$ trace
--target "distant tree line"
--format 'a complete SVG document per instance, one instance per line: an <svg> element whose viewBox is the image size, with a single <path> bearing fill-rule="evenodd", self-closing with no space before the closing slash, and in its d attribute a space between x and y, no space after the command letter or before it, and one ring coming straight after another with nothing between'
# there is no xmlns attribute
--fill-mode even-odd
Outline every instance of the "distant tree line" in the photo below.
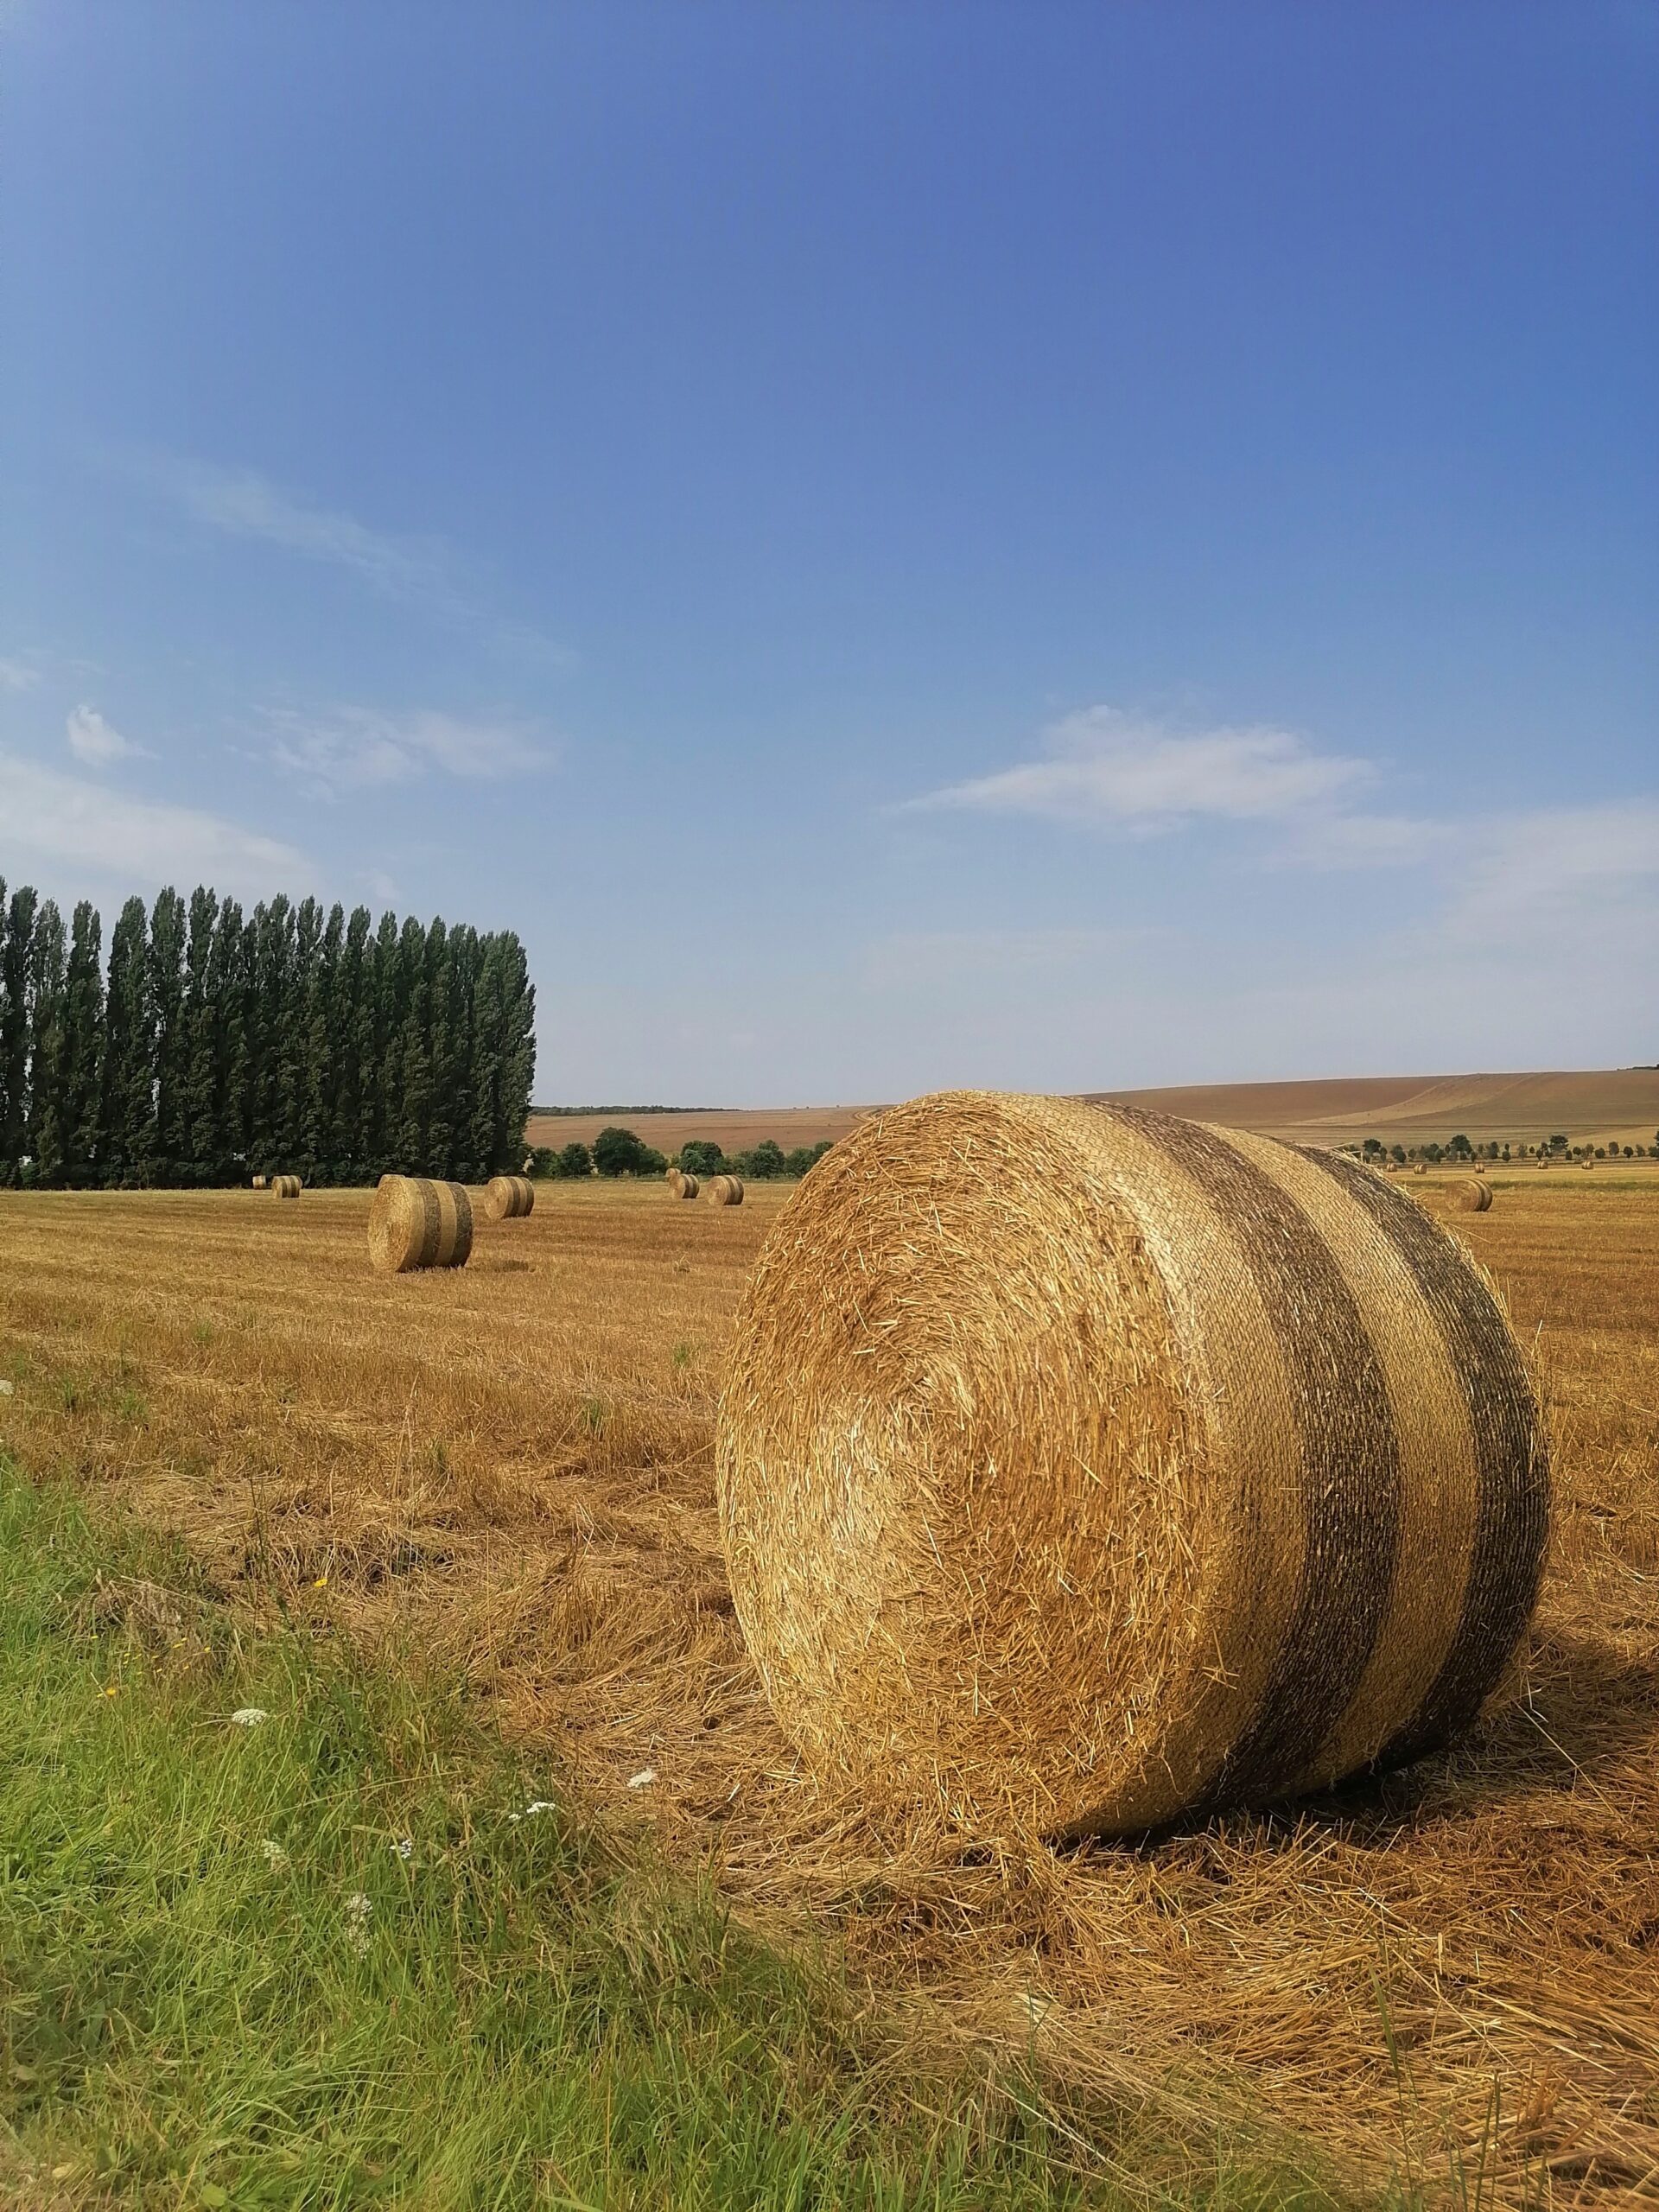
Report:
<svg viewBox="0 0 1659 2212"><path fill-rule="evenodd" d="M247 912L207 887L125 902L103 957L101 915L82 900L67 930L56 905L24 886L10 897L0 878L0 1186L186 1186L229 1184L252 1172L296 1171L315 1184L365 1183L388 1167L468 1181L519 1166L534 1067L533 988L517 935L382 916L277 896Z"/></svg>
<svg viewBox="0 0 1659 2212"><path fill-rule="evenodd" d="M661 1175L671 1164L669 1156L645 1143L634 1131L621 1125L602 1128L591 1146L575 1141L561 1148L538 1147L532 1154L532 1173L556 1178ZM805 1174L831 1147L828 1141L785 1153L771 1139L750 1149L728 1156L716 1142L699 1141L684 1143L671 1163L698 1178L731 1173L747 1180L792 1179Z"/></svg>
<svg viewBox="0 0 1659 2212"><path fill-rule="evenodd" d="M1397 1141L1390 1145L1374 1136L1366 1138L1361 1147L1347 1146L1339 1148L1357 1153L1368 1161L1391 1160L1398 1166L1421 1160L1432 1165L1471 1162L1479 1160L1495 1162L1544 1156L1565 1159L1659 1157L1659 1134L1656 1130L1654 1145L1573 1143L1567 1135L1557 1133L1538 1144L1493 1141L1472 1144L1465 1135L1455 1135L1444 1145L1434 1140L1408 1148Z"/></svg>

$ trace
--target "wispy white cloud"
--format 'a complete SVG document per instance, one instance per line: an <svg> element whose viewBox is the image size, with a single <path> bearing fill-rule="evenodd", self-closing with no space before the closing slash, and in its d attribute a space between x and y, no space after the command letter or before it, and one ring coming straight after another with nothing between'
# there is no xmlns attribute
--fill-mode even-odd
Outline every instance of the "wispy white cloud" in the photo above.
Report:
<svg viewBox="0 0 1659 2212"><path fill-rule="evenodd" d="M456 717L429 710L397 713L344 706L316 717L283 709L270 713L272 760L317 796L334 797L345 791L407 782L434 769L462 779L498 780L545 766L551 755L527 728L512 721Z"/></svg>
<svg viewBox="0 0 1659 2212"><path fill-rule="evenodd" d="M1616 804L1548 809L1499 817L1467 827L1463 836L1466 863L1459 869L1446 926L1465 938L1557 947L1570 944L1586 956L1595 941L1632 944L1637 931L1653 935L1659 922L1659 799L1645 797Z"/></svg>
<svg viewBox="0 0 1659 2212"><path fill-rule="evenodd" d="M149 449L125 449L105 457L118 468L207 529L234 538L262 543L341 572L379 596L426 607L449 619L481 626L498 642L562 661L570 658L568 651L532 627L502 619L487 607L479 581L454 548L440 537L396 533L372 527L348 512L282 486L254 468L221 466L190 456Z"/></svg>
<svg viewBox="0 0 1659 2212"><path fill-rule="evenodd" d="M0 657L0 691L20 693L34 690L41 681L38 671L26 662L15 658Z"/></svg>
<svg viewBox="0 0 1659 2212"><path fill-rule="evenodd" d="M438 541L377 531L351 515L285 490L251 468L222 467L183 455L147 450L122 455L126 471L200 524L228 536L266 543L309 560L341 569L372 588L393 597L446 597L454 588L450 557Z"/></svg>
<svg viewBox="0 0 1659 2212"><path fill-rule="evenodd" d="M207 881L240 895L254 897L315 887L313 866L296 849L204 810L135 798L85 779L0 753L0 863L10 874L46 863L79 886L95 880L126 887Z"/></svg>
<svg viewBox="0 0 1659 2212"><path fill-rule="evenodd" d="M1374 772L1364 760L1317 751L1292 732L1271 727L1219 727L1184 734L1153 719L1100 704L1068 715L1044 732L1040 758L932 792L909 804L915 808L962 810L1113 824L1140 833L1166 831L1203 818L1256 821L1282 819L1328 805L1366 782Z"/></svg>
<svg viewBox="0 0 1659 2212"><path fill-rule="evenodd" d="M70 750L76 759L92 766L106 765L119 760L138 757L152 757L145 747L127 738L95 708L85 702L72 709L66 721L66 735Z"/></svg>

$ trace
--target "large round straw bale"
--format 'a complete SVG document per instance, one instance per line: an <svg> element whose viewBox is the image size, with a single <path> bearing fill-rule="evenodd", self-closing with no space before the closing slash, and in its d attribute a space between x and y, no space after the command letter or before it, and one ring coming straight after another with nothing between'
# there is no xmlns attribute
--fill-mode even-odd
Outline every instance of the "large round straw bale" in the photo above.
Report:
<svg viewBox="0 0 1659 2212"><path fill-rule="evenodd" d="M694 1200L699 1196L701 1186L700 1179L695 1174L681 1173L674 1187L677 1194L681 1199Z"/></svg>
<svg viewBox="0 0 1659 2212"><path fill-rule="evenodd" d="M1491 1290L1452 1238L1410 1199L1344 1156L1128 1108L957 1092L868 1117L795 1191L772 1228L741 1304L718 1421L717 1493L734 1606L781 1725L818 1769L891 1804L931 1806L976 1833L1121 1834L1283 1796L1419 1758L1466 1723L1505 1671L1533 1608L1548 1527L1547 1447L1522 1358Z"/></svg>
<svg viewBox="0 0 1659 2212"><path fill-rule="evenodd" d="M1491 1209L1493 1191L1489 1184L1471 1178L1461 1183L1458 1190L1458 1203L1462 1211L1482 1213Z"/></svg>
<svg viewBox="0 0 1659 2212"><path fill-rule="evenodd" d="M393 1175L383 1178L371 1201L367 1239L372 1265L384 1272L464 1267L470 1255L474 1224L469 1192L460 1184Z"/></svg>
<svg viewBox="0 0 1659 2212"><path fill-rule="evenodd" d="M269 1187L276 1196L284 1198L297 1198L302 1189L302 1179L296 1174L283 1173L271 1178Z"/></svg>
<svg viewBox="0 0 1659 2212"><path fill-rule="evenodd" d="M499 1175L491 1179L486 1187L484 1211L486 1220L493 1222L527 1216L534 1209L534 1185L524 1176Z"/></svg>
<svg viewBox="0 0 1659 2212"><path fill-rule="evenodd" d="M711 1180L707 1195L709 1203L718 1206L741 1206L744 1201L744 1185L740 1178L733 1174L721 1174Z"/></svg>

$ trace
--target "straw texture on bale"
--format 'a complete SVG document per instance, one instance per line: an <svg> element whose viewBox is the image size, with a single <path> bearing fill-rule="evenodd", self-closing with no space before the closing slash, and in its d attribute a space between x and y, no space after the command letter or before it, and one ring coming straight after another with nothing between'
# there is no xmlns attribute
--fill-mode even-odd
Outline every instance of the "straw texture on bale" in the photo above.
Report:
<svg viewBox="0 0 1659 2212"><path fill-rule="evenodd" d="M1492 1200L1491 1186L1484 1182L1471 1179L1459 1185L1458 1203L1462 1211L1481 1212L1491 1210Z"/></svg>
<svg viewBox="0 0 1659 2212"><path fill-rule="evenodd" d="M1458 1245L1419 1205L1344 1156L1112 1105L960 1092L914 1102L861 1122L789 1199L769 1235L740 1309L717 1431L717 1496L734 1606L778 1718L812 1764L883 1803L932 1806L976 1833L1128 1834L1403 1764L1444 1743L1473 1715L1510 1663L1535 1599L1549 1516L1547 1446L1522 1361L1493 1293Z"/></svg>
<svg viewBox="0 0 1659 2212"><path fill-rule="evenodd" d="M470 1256L474 1222L469 1193L461 1184L393 1175L383 1178L372 1199L368 1224L368 1243L372 1265L384 1273L464 1267Z"/></svg>
<svg viewBox="0 0 1659 2212"><path fill-rule="evenodd" d="M486 1218L492 1222L524 1217L532 1212L534 1203L534 1186L525 1176L499 1175L491 1179L486 1187L484 1210Z"/></svg>
<svg viewBox="0 0 1659 2212"><path fill-rule="evenodd" d="M302 1190L302 1179L296 1174L279 1174L270 1179L269 1186L275 1195L283 1198L297 1198Z"/></svg>
<svg viewBox="0 0 1659 2212"><path fill-rule="evenodd" d="M664 1172L664 1181L671 1195L680 1196L680 1187L683 1180L683 1172L677 1165L670 1164Z"/></svg>
<svg viewBox="0 0 1659 2212"><path fill-rule="evenodd" d="M701 1186L700 1179L696 1174L679 1173L677 1183L674 1186L677 1196L683 1199L694 1200L699 1196Z"/></svg>
<svg viewBox="0 0 1659 2212"><path fill-rule="evenodd" d="M251 1179L251 1187L257 1191L264 1191L267 1187L267 1178L264 1173L254 1175Z"/></svg>
<svg viewBox="0 0 1659 2212"><path fill-rule="evenodd" d="M744 1200L744 1186L741 1178L731 1174L721 1174L711 1180L707 1195L709 1203L718 1206L741 1206Z"/></svg>

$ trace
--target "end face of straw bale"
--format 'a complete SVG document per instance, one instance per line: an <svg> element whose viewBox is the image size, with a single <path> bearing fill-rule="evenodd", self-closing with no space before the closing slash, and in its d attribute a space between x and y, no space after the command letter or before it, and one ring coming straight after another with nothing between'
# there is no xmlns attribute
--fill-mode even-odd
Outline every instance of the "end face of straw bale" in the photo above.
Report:
<svg viewBox="0 0 1659 2212"><path fill-rule="evenodd" d="M678 1166L671 1163L664 1171L664 1182L671 1195L679 1196L684 1179L683 1172Z"/></svg>
<svg viewBox="0 0 1659 2212"><path fill-rule="evenodd" d="M534 1186L525 1176L499 1175L491 1179L486 1187L483 1209L486 1219L493 1223L529 1216L534 1207Z"/></svg>
<svg viewBox="0 0 1659 2212"><path fill-rule="evenodd" d="M372 1264L378 1271L396 1273L464 1267L470 1255L474 1229L470 1196L463 1185L424 1179L384 1175L372 1198L368 1223L368 1248Z"/></svg>
<svg viewBox="0 0 1659 2212"><path fill-rule="evenodd" d="M732 1174L721 1174L712 1179L707 1195L709 1203L717 1206L740 1206L744 1202L744 1185L740 1178Z"/></svg>
<svg viewBox="0 0 1659 2212"><path fill-rule="evenodd" d="M719 1418L716 1484L734 1605L779 1720L811 1762L879 1800L931 1807L976 1832L1127 1833L1222 1806L1261 1803L1429 1750L1468 1719L1503 1671L1531 1611L1547 1524L1548 1471L1524 1368L1492 1294L1451 1238L1402 1193L1350 1160L1121 1108L965 1092L918 1101L863 1122L787 1201L768 1237L741 1309Z"/></svg>

